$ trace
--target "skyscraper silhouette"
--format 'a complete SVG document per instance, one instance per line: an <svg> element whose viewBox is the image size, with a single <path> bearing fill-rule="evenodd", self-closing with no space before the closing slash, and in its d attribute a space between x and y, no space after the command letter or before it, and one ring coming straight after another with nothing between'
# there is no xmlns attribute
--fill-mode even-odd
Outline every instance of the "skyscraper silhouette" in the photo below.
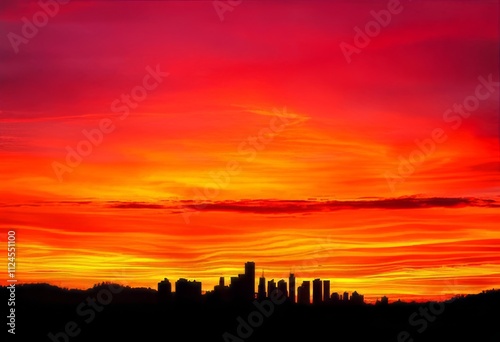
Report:
<svg viewBox="0 0 500 342"><path fill-rule="evenodd" d="M287 282L283 279L282 279L278 281L278 289L281 294L281 296L288 298Z"/></svg>
<svg viewBox="0 0 500 342"><path fill-rule="evenodd" d="M258 299L260 300L264 300L266 297L266 286L264 274L261 274L263 275L259 278L258 293Z"/></svg>
<svg viewBox="0 0 500 342"><path fill-rule="evenodd" d="M247 294L249 299L253 300L255 297L255 262L246 262L245 265L245 272L246 282L248 294Z"/></svg>
<svg viewBox="0 0 500 342"><path fill-rule="evenodd" d="M277 286L273 278L272 280L268 281L268 286L267 295L270 296L271 296L271 293L277 289Z"/></svg>
<svg viewBox="0 0 500 342"><path fill-rule="evenodd" d="M239 302L244 301L253 301L255 298L255 262L245 262L245 272L242 274L240 274L236 277L231 277L230 291L232 296L234 300Z"/></svg>
<svg viewBox="0 0 500 342"><path fill-rule="evenodd" d="M324 280L323 283L323 300L324 302L328 302L330 299L330 280Z"/></svg>
<svg viewBox="0 0 500 342"><path fill-rule="evenodd" d="M322 292L323 288L322 287L322 283L321 279L318 278L313 280L313 304L318 304L322 302Z"/></svg>
<svg viewBox="0 0 500 342"><path fill-rule="evenodd" d="M303 281L301 285L298 288L298 303L305 304L310 304L310 281Z"/></svg>
<svg viewBox="0 0 500 342"><path fill-rule="evenodd" d="M295 275L292 273L290 273L289 278L289 298L292 303L295 303L296 299L296 295L295 288L296 290L295 279Z"/></svg>
<svg viewBox="0 0 500 342"><path fill-rule="evenodd" d="M161 281L158 284L158 295L160 300L163 301L171 299L172 295L172 286L170 282L167 278L163 278L165 279Z"/></svg>

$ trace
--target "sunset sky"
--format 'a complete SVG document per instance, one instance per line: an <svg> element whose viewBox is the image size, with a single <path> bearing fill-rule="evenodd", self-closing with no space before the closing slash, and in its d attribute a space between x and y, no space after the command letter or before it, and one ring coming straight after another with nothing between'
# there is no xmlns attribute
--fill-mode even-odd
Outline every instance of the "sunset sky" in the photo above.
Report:
<svg viewBox="0 0 500 342"><path fill-rule="evenodd" d="M245 1L220 14L211 1L73 1L60 5L30 39L22 27L45 11L35 2L8 0L0 4L2 36L0 40L0 226L4 243L8 229L17 230L17 276L20 283L45 282L65 287L86 288L104 280L154 288L165 276L173 282L181 277L203 281L203 290L211 290L221 276L229 277L242 273L245 261L255 261L258 277L264 270L266 278L278 280L295 271L298 281L329 278L333 292L358 290L370 301L385 294L391 299L435 299L500 287L499 5L497 1L401 1L396 14L361 47L355 38L374 18L374 13L387 13L390 1ZM344 46L352 46L358 51L346 56ZM6 258L1 259L0 266L6 271Z"/></svg>

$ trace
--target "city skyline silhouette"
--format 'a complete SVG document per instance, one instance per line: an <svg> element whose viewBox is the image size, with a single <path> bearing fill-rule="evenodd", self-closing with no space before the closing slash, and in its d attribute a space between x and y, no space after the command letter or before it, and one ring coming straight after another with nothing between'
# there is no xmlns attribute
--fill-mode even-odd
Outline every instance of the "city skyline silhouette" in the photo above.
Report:
<svg viewBox="0 0 500 342"><path fill-rule="evenodd" d="M297 288L295 285L296 278L294 273L289 274L288 282L281 278L277 283L272 278L266 282L263 270L262 276L258 278L258 291L255 291L256 278L255 277L255 262L249 261L245 263L245 272L236 276L230 276L230 281L229 285L225 285L225 276L219 277L219 284L215 286L213 290L206 291L202 291L202 283L195 280L190 280L183 278L179 278L175 283L175 290L172 283L166 277L158 283L157 289L159 297L165 299L174 297L178 300L201 300L201 296L211 296L223 301L252 301L256 299L261 299L269 298L270 294L277 291L288 301L292 303L307 304L333 303L334 304L364 304L364 295L359 294L355 290L350 295L348 291L340 292L330 292L330 279L323 280L318 278L314 279L311 286L311 280L304 280ZM381 298L381 303L388 303L388 298L385 296ZM295 295L297 292L297 302Z"/></svg>

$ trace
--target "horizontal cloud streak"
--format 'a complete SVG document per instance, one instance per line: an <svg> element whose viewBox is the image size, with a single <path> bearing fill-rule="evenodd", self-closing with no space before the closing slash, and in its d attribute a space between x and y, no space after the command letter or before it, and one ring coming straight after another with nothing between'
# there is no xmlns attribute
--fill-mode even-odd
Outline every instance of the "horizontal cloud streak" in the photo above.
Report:
<svg viewBox="0 0 500 342"><path fill-rule="evenodd" d="M500 201L495 199L466 197L428 197L407 196L398 198L346 200L274 200L270 199L254 200L238 200L198 202L187 200L177 202L171 201L164 201L169 203L125 202L108 203L104 206L117 209L170 209L175 210L181 208L189 210L204 211L217 211L236 212L262 214L286 214L320 212L324 212L340 210L381 209L412 209L435 208L456 208L473 207L500 208ZM79 202L86 204L91 202Z"/></svg>
<svg viewBox="0 0 500 342"><path fill-rule="evenodd" d="M211 203L193 204L184 205L186 208L203 211L227 211L246 212L266 214L298 213L343 210L370 209L401 209L442 208L483 207L495 208L500 207L500 202L490 199L468 198L452 198L438 197L430 198L404 197L402 198L380 199L372 200L328 201L288 200L275 201L269 200L227 201Z"/></svg>
<svg viewBox="0 0 500 342"><path fill-rule="evenodd" d="M398 198L363 199L353 200L275 200L271 199L212 201L198 202L190 200L173 201L169 200L154 202L117 201L97 202L91 200L85 201L47 201L31 203L17 204L0 203L0 207L40 206L49 205L93 205L116 209L152 209L171 210L182 213L182 209L201 211L219 211L264 214L287 214L321 212L344 210L379 209L412 209L435 208L460 208L471 207L500 208L500 200L488 198L460 197L429 197L407 196Z"/></svg>

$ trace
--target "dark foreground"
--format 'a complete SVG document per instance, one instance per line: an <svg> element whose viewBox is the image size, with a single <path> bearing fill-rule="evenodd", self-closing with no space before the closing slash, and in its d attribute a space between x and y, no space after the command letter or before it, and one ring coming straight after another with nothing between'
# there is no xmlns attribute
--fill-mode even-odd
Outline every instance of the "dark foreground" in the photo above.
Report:
<svg viewBox="0 0 500 342"><path fill-rule="evenodd" d="M443 303L395 303L387 305L358 305L302 306L286 302L274 303L270 300L238 305L214 301L198 303L182 303L171 301L159 303L156 290L123 288L115 294L108 290L107 284L86 291L64 290L47 285L26 285L16 287L15 326L15 335L8 333L9 307L4 305L4 333L9 341L57 341L61 342L138 341L257 341L261 342L270 341L392 341L469 341L500 342L500 291L491 290L480 294L461 297ZM9 298L9 290L2 286L2 298Z"/></svg>

